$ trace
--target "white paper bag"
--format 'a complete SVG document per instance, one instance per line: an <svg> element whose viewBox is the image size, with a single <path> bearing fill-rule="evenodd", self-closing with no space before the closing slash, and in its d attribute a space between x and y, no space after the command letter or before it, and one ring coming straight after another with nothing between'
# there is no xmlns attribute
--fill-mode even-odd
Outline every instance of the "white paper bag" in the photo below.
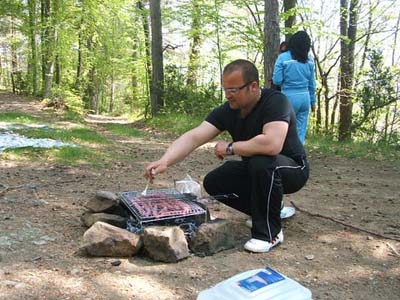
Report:
<svg viewBox="0 0 400 300"><path fill-rule="evenodd" d="M201 188L200 184L192 179L191 176L187 175L186 175L185 179L178 181L175 182L175 187L179 192L184 193L189 193L194 195L198 198L201 198Z"/></svg>

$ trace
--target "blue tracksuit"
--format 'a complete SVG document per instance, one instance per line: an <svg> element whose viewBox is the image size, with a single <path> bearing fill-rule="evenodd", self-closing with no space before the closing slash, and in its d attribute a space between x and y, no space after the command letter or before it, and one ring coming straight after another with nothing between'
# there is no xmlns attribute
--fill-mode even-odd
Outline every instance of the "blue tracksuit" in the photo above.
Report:
<svg viewBox="0 0 400 300"><path fill-rule="evenodd" d="M307 63L302 63L292 58L290 50L280 54L277 59L274 68L272 80L275 85L280 85L283 93L287 96L293 107L297 120L297 130L300 141L304 144L307 129L308 119L310 111L310 105L315 105L315 94L316 86L314 70L315 69L314 62L310 57Z"/></svg>

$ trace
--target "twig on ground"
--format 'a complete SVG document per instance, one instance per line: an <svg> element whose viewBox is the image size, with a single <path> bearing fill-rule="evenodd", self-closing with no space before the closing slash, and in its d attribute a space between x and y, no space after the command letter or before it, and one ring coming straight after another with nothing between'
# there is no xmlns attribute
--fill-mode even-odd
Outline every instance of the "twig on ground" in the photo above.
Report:
<svg viewBox="0 0 400 300"><path fill-rule="evenodd" d="M383 234L378 233L362 228L343 222L332 217L316 213L312 213L304 209L300 208L292 201L290 201L290 202L295 209L301 212L303 212L312 216L327 219L340 224L344 226L352 228L352 229L360 231L386 239L394 240L400 242L400 238L388 236Z"/></svg>
<svg viewBox="0 0 400 300"><path fill-rule="evenodd" d="M32 188L32 186L30 185L23 185L13 186L9 186L2 184L0 185L4 187L3 190L0 191L0 196L1 196L10 191L13 190L28 188Z"/></svg>
<svg viewBox="0 0 400 300"><path fill-rule="evenodd" d="M394 253L395 254L399 257L400 257L400 253L398 252L394 246L387 242L386 244Z"/></svg>
<svg viewBox="0 0 400 300"><path fill-rule="evenodd" d="M4 195L9 189L10 188L6 185L2 184L0 184L1 188L0 192L0 196Z"/></svg>

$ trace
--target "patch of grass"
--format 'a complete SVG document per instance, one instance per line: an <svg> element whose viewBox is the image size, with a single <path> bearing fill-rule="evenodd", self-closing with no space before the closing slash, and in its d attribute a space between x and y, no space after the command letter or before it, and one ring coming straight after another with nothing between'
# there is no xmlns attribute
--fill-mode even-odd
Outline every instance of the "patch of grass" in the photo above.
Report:
<svg viewBox="0 0 400 300"><path fill-rule="evenodd" d="M382 160L386 160L398 162L400 161L400 152L398 147L392 146L385 144L374 144L366 142L354 141L339 142L334 140L331 138L323 136L312 135L306 138L306 147L311 153L316 153L331 156L336 155L349 158L363 158L381 161Z"/></svg>
<svg viewBox="0 0 400 300"><path fill-rule="evenodd" d="M108 130L117 135L135 137L145 137L146 135L145 133L137 129L132 127L132 125L128 124L104 124L103 127L104 127Z"/></svg>
<svg viewBox="0 0 400 300"><path fill-rule="evenodd" d="M189 130L199 125L203 120L204 122L204 117L199 116L195 116L180 114L169 114L167 115L161 114L151 119L146 120L146 124L151 127L155 128L158 130L163 131L177 135L180 135Z"/></svg>
<svg viewBox="0 0 400 300"><path fill-rule="evenodd" d="M20 123L22 124L31 123L37 123L41 121L40 118L24 113L14 112L3 112L5 113L0 113L0 122Z"/></svg>
<svg viewBox="0 0 400 300"><path fill-rule="evenodd" d="M84 119L83 115L76 112L67 110L62 114L61 118L63 121L67 121L79 123L85 124L86 122Z"/></svg>
<svg viewBox="0 0 400 300"><path fill-rule="evenodd" d="M88 164L97 167L103 167L111 161L111 155L95 150L82 147L72 147L50 148L40 148L27 147L23 148L7 149L3 154L5 159L10 159L20 161L37 161L46 160L46 162L56 162L54 163L73 165Z"/></svg>
<svg viewBox="0 0 400 300"><path fill-rule="evenodd" d="M79 164L89 164L93 166L102 166L110 161L110 157L103 152L91 149L84 148L80 147L61 147L63 148L53 149L47 153L50 160L53 160L59 163L74 165Z"/></svg>
<svg viewBox="0 0 400 300"><path fill-rule="evenodd" d="M82 128L60 129L46 129L48 130L26 128L22 129L14 130L15 132L30 138L48 138L58 140L65 142L76 143L82 142L102 144L106 144L110 143L110 141L95 131L90 129Z"/></svg>

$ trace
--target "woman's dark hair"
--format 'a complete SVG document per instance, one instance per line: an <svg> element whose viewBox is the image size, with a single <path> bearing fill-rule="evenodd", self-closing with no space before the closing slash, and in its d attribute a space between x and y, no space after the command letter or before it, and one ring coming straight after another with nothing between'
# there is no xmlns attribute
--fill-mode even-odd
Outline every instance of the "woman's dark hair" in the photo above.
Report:
<svg viewBox="0 0 400 300"><path fill-rule="evenodd" d="M298 61L302 63L306 63L308 60L308 54L310 50L311 44L311 40L308 34L304 31L299 31L289 38L288 48L291 52L293 58Z"/></svg>
<svg viewBox="0 0 400 300"><path fill-rule="evenodd" d="M288 49L288 43L286 41L282 41L280 44L279 48L279 52L282 53L287 51Z"/></svg>

